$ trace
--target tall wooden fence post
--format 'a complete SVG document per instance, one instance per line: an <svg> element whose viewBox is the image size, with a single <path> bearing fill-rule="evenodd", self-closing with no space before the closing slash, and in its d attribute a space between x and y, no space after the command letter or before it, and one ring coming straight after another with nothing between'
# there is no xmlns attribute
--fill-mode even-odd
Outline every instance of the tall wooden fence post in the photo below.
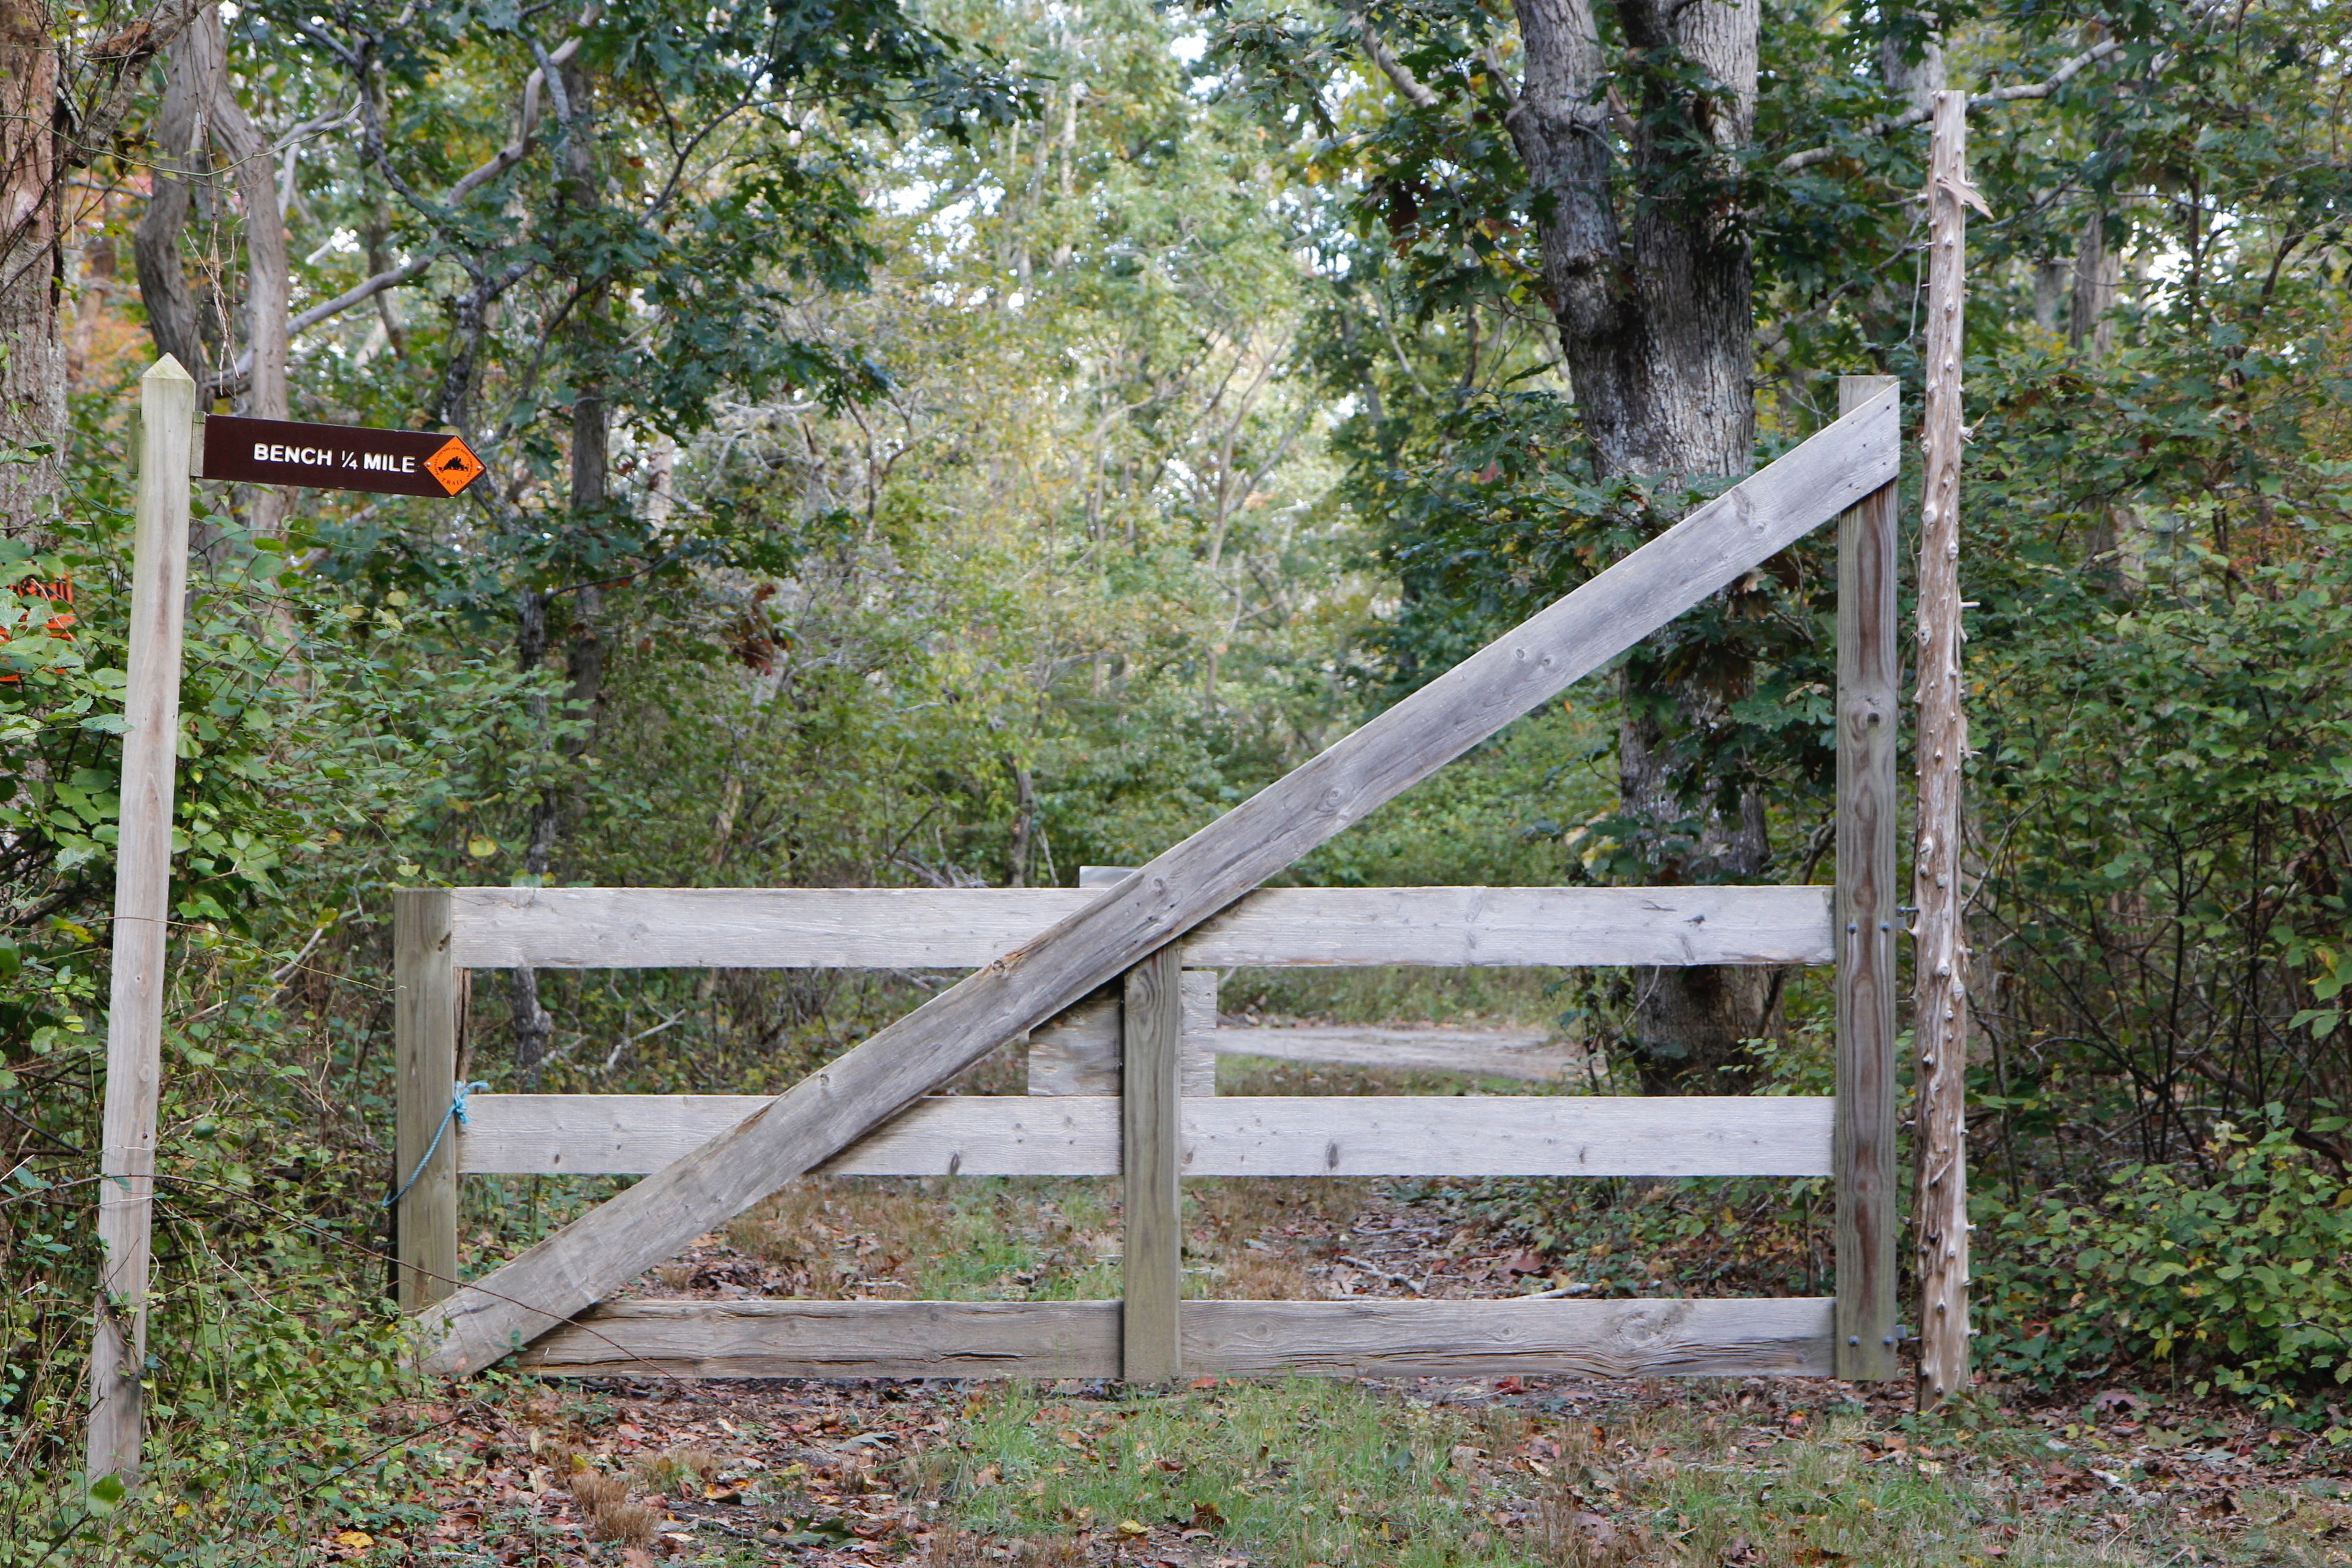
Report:
<svg viewBox="0 0 2352 1568"><path fill-rule="evenodd" d="M1900 660L1897 601L1896 483L1890 482L1841 516L1838 545L1836 883L1834 926L1836 936L1835 1366L1843 1379L1874 1380L1896 1377L1895 1059L1896 1007L1897 750ZM1891 376L1844 376L1840 381L1840 412L1850 412L1897 384Z"/></svg>
<svg viewBox="0 0 2352 1568"><path fill-rule="evenodd" d="M91 1363L87 1475L135 1478L140 1466L154 1160L159 1098L179 693L188 542L194 380L167 354L143 376L132 590L129 631L105 1092L97 1223L103 1258Z"/></svg>
<svg viewBox="0 0 2352 1568"><path fill-rule="evenodd" d="M1915 1043L1918 1052L1916 1205L1916 1266L1922 1299L1916 1403L1927 1408L1966 1385L1969 1375L1969 1258L1965 1145L1968 1007L1960 853L1962 771L1968 745L1963 703L1958 487L1961 451L1965 206L1979 202L1965 175L1965 93L1946 90L1935 98L1928 202L1930 220L1924 412L1925 465L1917 593L1920 637L1916 741L1918 795L1915 858Z"/></svg>
<svg viewBox="0 0 2352 1568"><path fill-rule="evenodd" d="M394 893L394 1031L396 1063L396 1251L399 1261L397 1296L403 1310L416 1311L443 1300L454 1290L457 1268L457 1131L450 1124L457 1081L457 984L450 945L450 894L445 889L401 889Z"/></svg>
<svg viewBox="0 0 2352 1568"><path fill-rule="evenodd" d="M1180 1065L1181 1047L1181 952L1172 942L1147 958L1126 975L1123 1009L1122 1149L1124 1195L1122 1374L1129 1383L1156 1383L1174 1378L1181 1370L1181 1225L1180 1162L1181 1153Z"/></svg>

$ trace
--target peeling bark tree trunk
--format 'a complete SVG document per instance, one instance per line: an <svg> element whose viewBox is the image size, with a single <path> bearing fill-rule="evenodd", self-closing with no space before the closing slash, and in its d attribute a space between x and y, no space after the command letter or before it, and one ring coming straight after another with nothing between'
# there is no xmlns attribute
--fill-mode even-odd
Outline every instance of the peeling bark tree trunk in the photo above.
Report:
<svg viewBox="0 0 2352 1568"><path fill-rule="evenodd" d="M278 170L268 142L244 112L225 71L220 76L214 114L224 148L233 161L233 174L243 211L246 262L246 338L251 363L243 411L251 417L281 420L290 417L289 387L290 263L278 186ZM282 537L295 491L277 485L255 487L250 521L255 535L271 538Z"/></svg>
<svg viewBox="0 0 2352 1568"><path fill-rule="evenodd" d="M46 0L0 0L0 443L12 447L47 446L50 453L28 462L0 465L0 528L11 538L46 539L62 481L62 453L66 437L65 357L58 321L63 258L60 247L60 185L54 131L58 83L52 12Z"/></svg>
<svg viewBox="0 0 2352 1568"><path fill-rule="evenodd" d="M133 249L142 300L157 350L179 359L202 385L211 371L219 336L216 322L206 319L210 300L200 306L189 290L181 244L194 205L197 183L209 179L208 141L212 109L219 95L225 69L225 41L216 13L207 12L195 18L169 51L163 96L151 133L154 150L150 198L134 232Z"/></svg>
<svg viewBox="0 0 2352 1568"><path fill-rule="evenodd" d="M1752 135L1758 70L1758 0L1694 5L1626 0L1616 10L1628 46L1661 67L1677 56L1712 79L1710 90L1690 92L1670 69L1625 69L1612 85L1589 0L1517 0L1527 78L1508 123L1535 185L1556 204L1541 235L1542 267L1577 404L1601 476L1741 476L1750 468L1754 440L1752 260L1740 211L1739 155ZM1732 649L1701 649L1630 662L1622 679L1624 716L1620 733L1620 807L1644 828L1644 854L1659 881L1751 879L1764 872L1769 854L1761 800L1695 769L1688 740L1722 722L1753 684L1748 659ZM1637 971L1633 1050L1646 1088L1704 1092L1735 1086L1744 1068L1742 1042L1764 1032L1778 988L1768 970L1699 968ZM1622 218L1610 192L1622 118L1631 115L1622 137L1637 200Z"/></svg>

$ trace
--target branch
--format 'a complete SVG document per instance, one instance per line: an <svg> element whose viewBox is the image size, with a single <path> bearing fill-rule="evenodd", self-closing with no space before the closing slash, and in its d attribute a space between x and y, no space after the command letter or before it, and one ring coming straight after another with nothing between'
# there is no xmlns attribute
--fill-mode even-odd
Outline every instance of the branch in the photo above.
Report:
<svg viewBox="0 0 2352 1568"><path fill-rule="evenodd" d="M1440 100L1390 48L1360 12L1349 12L1349 22L1365 53L1392 83L1402 97L1418 109L1436 108Z"/></svg>
<svg viewBox="0 0 2352 1568"><path fill-rule="evenodd" d="M576 32L555 49L542 56L545 63L535 68L525 79L516 133L509 142L481 165L459 179L451 188L444 205L454 205L518 163L527 155L541 116L540 97L549 81L549 66L558 70L576 55L583 40ZM593 3L584 9L578 24L582 30L593 26L601 16L602 3ZM562 87L557 82L552 89L560 95Z"/></svg>
<svg viewBox="0 0 2352 1568"><path fill-rule="evenodd" d="M58 108L74 121L58 131L57 163L59 173L90 163L111 145L114 134L146 82L145 64L164 51L214 0L164 0L146 16L91 47L68 65L68 72L91 65L110 79L87 111L76 115L69 93L60 92Z"/></svg>
<svg viewBox="0 0 2352 1568"><path fill-rule="evenodd" d="M401 285L424 272L433 258L428 255L375 275L344 293L302 312L289 321L289 332L299 332L343 312L392 288Z"/></svg>
<svg viewBox="0 0 2352 1568"><path fill-rule="evenodd" d="M1494 83L1504 102L1507 112L1517 108L1520 96L1519 91L1505 67L1496 46L1491 39L1481 50L1481 58L1487 70L1489 80Z"/></svg>
<svg viewBox="0 0 2352 1568"><path fill-rule="evenodd" d="M535 68L525 79L515 135L490 158L458 179L439 204L445 208L454 205L519 163L528 153L541 117L540 98L551 65L558 70L576 56L583 39L577 32L551 52L541 51L544 64ZM401 266L376 274L344 293L302 312L289 322L289 338L346 311L423 274L435 258L430 251ZM252 355L247 352L228 373L210 379L205 388L207 398L234 395L245 387L252 370ZM602 15L602 3L591 3L583 11L577 25L583 30L593 26ZM289 132L281 146L299 134L326 126L307 122ZM320 41L332 45L333 41L305 25L301 30ZM352 58L336 45L337 52Z"/></svg>
<svg viewBox="0 0 2352 1568"><path fill-rule="evenodd" d="M422 274L435 258L428 253L401 266L376 274L340 296L308 310L289 321L287 332L289 338L353 308ZM231 371L207 380L204 395L208 399L237 395L245 387L252 371L252 354L248 352L238 358Z"/></svg>
<svg viewBox="0 0 2352 1568"><path fill-rule="evenodd" d="M2053 95L2083 70L2120 52L2124 41L2109 37L2067 60L2043 81L2004 88L1969 97L1968 106L1970 110L1997 104L2045 99ZM1875 121L1862 129L1864 135L1886 135L1921 124L1929 119L1932 110L1925 106ZM1790 154L1776 166L1779 173L1787 175L1826 163L1839 155L1841 149L1822 145Z"/></svg>
<svg viewBox="0 0 2352 1568"><path fill-rule="evenodd" d="M2041 83L2012 86L1973 96L1968 101L1970 109L1999 103L2043 99L2051 96L2087 67L2105 59L2121 49L2122 40L2109 37L2066 61L2049 78Z"/></svg>

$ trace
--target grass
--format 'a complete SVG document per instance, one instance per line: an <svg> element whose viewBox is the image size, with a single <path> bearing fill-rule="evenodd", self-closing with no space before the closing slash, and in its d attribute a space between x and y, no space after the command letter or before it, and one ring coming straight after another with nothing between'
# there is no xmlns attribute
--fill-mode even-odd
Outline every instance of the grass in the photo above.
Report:
<svg viewBox="0 0 2352 1568"><path fill-rule="evenodd" d="M1521 1402L1451 1404L1372 1386L1297 1380L1095 1400L1009 1386L979 1394L953 1439L917 1461L918 1483L947 1504L933 1562L1115 1561L1119 1548L1212 1540L1215 1546L1173 1560L1274 1565L1389 1563L1400 1568L1798 1568L1841 1563L1931 1568L2059 1568L2185 1563L2316 1564L2352 1561L2341 1543L2352 1510L2294 1487L2232 1491L2221 1530L2147 1496L2055 1500L2043 1484L2042 1428L1926 1422L1853 1404L1811 1408L1790 1402L1831 1393L1834 1384L1777 1384L1771 1393L1700 1386L1643 1398L1595 1389Z"/></svg>
<svg viewBox="0 0 2352 1568"><path fill-rule="evenodd" d="M966 1528L999 1536L1054 1535L1089 1525L1097 1534L1141 1533L1154 1526L1211 1530L1223 1543L1289 1561L1391 1562L1406 1568L1457 1563L1507 1562L1507 1556L1460 1552L1480 1502L1470 1479L1454 1468L1454 1450L1469 1425L1433 1408L1388 1407L1343 1385L1303 1383L1224 1388L1085 1405L1022 1388L990 1394L971 1417L946 1487Z"/></svg>

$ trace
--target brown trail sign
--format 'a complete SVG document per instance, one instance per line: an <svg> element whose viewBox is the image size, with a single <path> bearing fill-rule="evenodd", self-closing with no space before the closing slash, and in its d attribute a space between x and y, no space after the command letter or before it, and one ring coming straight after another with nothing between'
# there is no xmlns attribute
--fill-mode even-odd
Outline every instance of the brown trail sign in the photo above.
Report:
<svg viewBox="0 0 2352 1568"><path fill-rule="evenodd" d="M446 499L459 494L484 472L484 465L460 437L437 432L394 430L216 416L205 420L202 478L209 479Z"/></svg>
<svg viewBox="0 0 2352 1568"><path fill-rule="evenodd" d="M861 1367L857 1354L804 1353L795 1363L772 1336L805 1341L807 1323L871 1319L839 1303L764 1303L738 1314L754 1336L743 1355L712 1352L715 1323L699 1302L647 1306L574 1331L574 1319L647 1268L863 1140L998 1047L1118 981L1306 853L1821 525L1889 491L1898 474L1898 402L1890 382L1828 428L1143 868L747 1116L422 1315L428 1369L473 1373L562 1328L530 1359L556 1370L573 1363L550 1348L622 1340L620 1318L660 1328L664 1344L623 1350L648 1360L719 1373L781 1363ZM860 1303L902 1310L866 1340L898 1348L897 1366L1036 1371L1019 1345L1061 1345L1067 1363L1117 1370L1104 1361L1104 1332L1150 1333L1126 1364L1161 1376L1178 1368L1332 1369L1396 1363L1380 1345L1404 1336L1413 1364L1492 1365L1495 1359L1655 1372L1805 1371L1874 1373L1849 1360L1865 1332L1891 1344L1892 1317L1845 1310L1831 1349L1831 1302L1402 1303L1421 1318L1365 1316L1366 1303L1180 1303L1171 1270L1129 1268L1129 1300L1122 1304ZM407 1037L400 1162L415 1190L403 1205L407 1299L421 1303L455 1275L455 1181L462 1139L435 1142L455 1077L453 974L462 947L484 934L452 921L452 908L471 909L479 895L445 890L403 894L397 1004ZM1145 1131L1155 1244L1167 1247L1169 1160L1181 1160L1166 970L1129 984L1129 1139ZM1892 1215L1884 1189L1860 1194L1868 1211L1841 1229L1841 1296L1851 1262L1856 1276L1891 1277ZM603 954L585 963L638 964L660 958L611 956L615 946L650 950L660 933L627 915L583 932ZM1873 1170L1885 1169L1891 1129L1873 1106L1838 1134ZM1892 910L1850 910L1874 954ZM1485 1323L1482 1350L1459 1353L1457 1319ZM969 1352L924 1353L939 1336L977 1334ZM569 945L503 961L579 963ZM803 895L748 891L712 895L752 904ZM572 889L512 895L572 909ZM1797 1163L1825 1172L1831 1160L1824 1123L1818 1152Z"/></svg>

